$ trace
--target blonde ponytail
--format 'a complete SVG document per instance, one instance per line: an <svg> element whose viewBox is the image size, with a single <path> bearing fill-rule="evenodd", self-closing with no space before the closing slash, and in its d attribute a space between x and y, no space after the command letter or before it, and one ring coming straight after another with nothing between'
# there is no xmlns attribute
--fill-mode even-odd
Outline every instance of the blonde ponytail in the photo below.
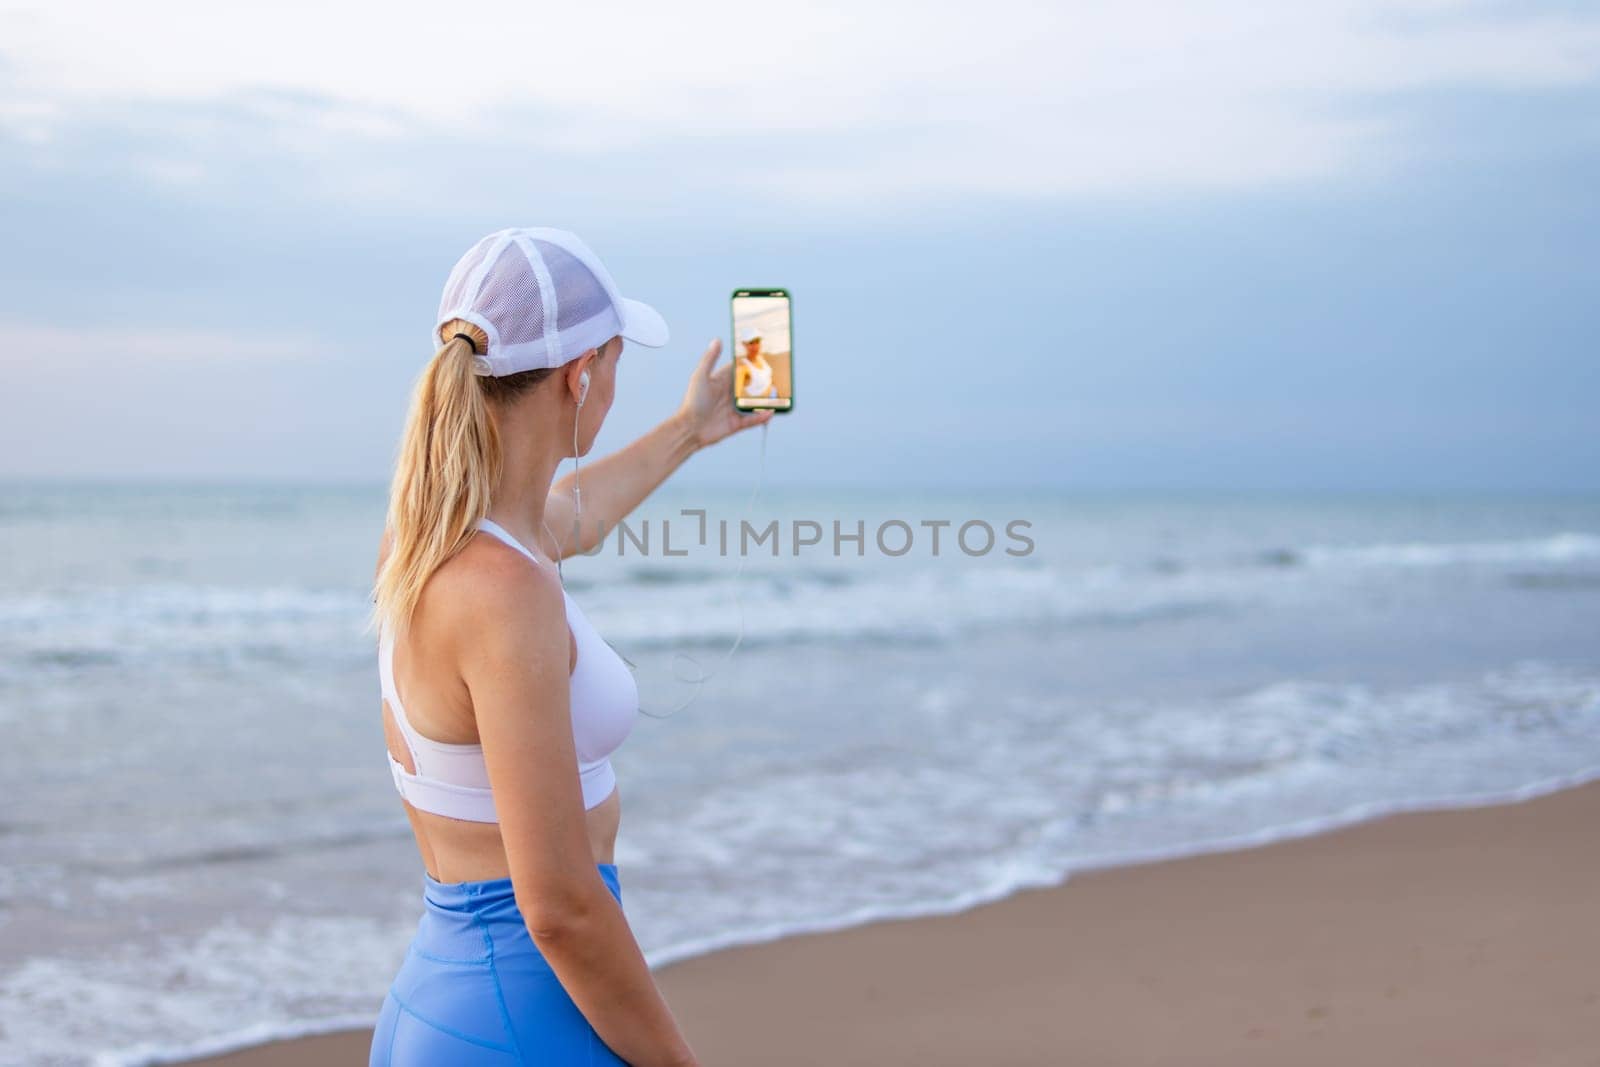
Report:
<svg viewBox="0 0 1600 1067"><path fill-rule="evenodd" d="M491 494L501 475L502 455L496 409L555 373L543 367L501 376L480 376L474 368L479 354L488 350L488 335L477 325L457 318L438 327L444 340L415 386L392 481L387 517L390 547L376 578L369 628L381 626L397 634L407 627L427 579L468 544L479 520L487 515Z"/></svg>
<svg viewBox="0 0 1600 1067"><path fill-rule="evenodd" d="M479 520L487 514L492 490L498 479L502 460L498 430L474 366L474 346L463 333L454 334L436 353L416 383L396 463L387 514L390 548L375 581L375 607L370 622L397 633L406 627L428 577L466 546Z"/></svg>

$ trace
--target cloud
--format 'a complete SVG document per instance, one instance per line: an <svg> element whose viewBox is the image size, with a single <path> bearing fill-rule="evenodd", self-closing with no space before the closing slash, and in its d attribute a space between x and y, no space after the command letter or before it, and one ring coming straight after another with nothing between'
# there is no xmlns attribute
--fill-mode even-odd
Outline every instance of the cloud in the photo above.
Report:
<svg viewBox="0 0 1600 1067"><path fill-rule="evenodd" d="M143 326L60 326L22 322L0 323L0 335L7 337L7 344L0 347L0 362L12 364L99 366L110 364L231 364L263 362L299 362L326 357L330 346L307 337L267 337L183 327Z"/></svg>
<svg viewBox="0 0 1600 1067"><path fill-rule="evenodd" d="M1414 150L1392 101L1406 94L1462 89L1509 93L1594 86L1600 77L1600 11L1440 0L1261 3L1257 0L1150 0L1112 5L993 0L982 5L817 3L761 11L725 1L588 5L472 4L449 26L435 5L276 4L270 14L221 5L154 0L137 6L33 5L9 16L0 126L43 161L82 124L128 123L149 143L125 162L153 183L233 182L224 155L325 164L343 196L403 199L427 191L428 177L404 173L404 159L437 170L419 148L453 150L461 162L517 158L580 168L622 165L701 190L849 208L977 194L1015 198L1154 196L1331 180L1404 165ZM372 159L394 159L401 172L373 173Z"/></svg>
<svg viewBox="0 0 1600 1067"><path fill-rule="evenodd" d="M388 469L411 381L432 351L424 337L447 266L479 234L512 223L555 223L585 233L627 288L663 308L682 344L658 359L634 359L607 432L619 444L675 404L701 339L726 332L728 289L763 281L793 288L810 386L772 461L805 478L1054 481L1270 484L1593 484L1599 440L1591 426L1594 188L1600 157L1599 11L1577 2L1225 3L1063 8L1001 0L978 7L792 5L761 25L733 6L455 9L474 24L440 27L441 10L359 9L335 3L250 14L152 1L135 11L33 7L0 17L0 313L0 474L377 477ZM898 352L917 361L905 403L887 414L860 382L861 365ZM740 445L696 459L693 478L745 479L755 453ZM995 357L1029 389L971 388ZM901 447L875 446L887 426Z"/></svg>

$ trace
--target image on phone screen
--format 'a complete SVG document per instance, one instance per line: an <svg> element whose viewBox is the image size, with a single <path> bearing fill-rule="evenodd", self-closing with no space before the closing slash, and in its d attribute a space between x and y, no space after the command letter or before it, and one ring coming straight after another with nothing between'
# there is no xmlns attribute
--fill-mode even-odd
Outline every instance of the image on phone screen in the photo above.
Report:
<svg viewBox="0 0 1600 1067"><path fill-rule="evenodd" d="M741 289L733 292L732 311L734 346L733 402L739 409L789 411L794 403L791 307L788 291L781 289Z"/></svg>

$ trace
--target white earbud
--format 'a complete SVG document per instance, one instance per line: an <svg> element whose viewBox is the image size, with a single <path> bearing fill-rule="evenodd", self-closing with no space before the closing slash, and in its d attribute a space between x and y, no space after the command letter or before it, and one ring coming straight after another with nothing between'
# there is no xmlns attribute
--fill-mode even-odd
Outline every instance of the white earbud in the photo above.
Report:
<svg viewBox="0 0 1600 1067"><path fill-rule="evenodd" d="M586 399L587 393L589 389L590 381L589 371L585 370L580 374L580 393L578 403L581 406Z"/></svg>

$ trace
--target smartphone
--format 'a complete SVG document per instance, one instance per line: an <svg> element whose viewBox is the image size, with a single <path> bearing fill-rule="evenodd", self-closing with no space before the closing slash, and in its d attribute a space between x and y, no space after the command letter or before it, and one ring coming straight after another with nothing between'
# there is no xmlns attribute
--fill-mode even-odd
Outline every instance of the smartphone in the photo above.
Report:
<svg viewBox="0 0 1600 1067"><path fill-rule="evenodd" d="M752 289L733 290L731 304L734 347L733 401L736 408L745 411L773 410L777 412L793 411L794 397L791 298L787 289Z"/></svg>

